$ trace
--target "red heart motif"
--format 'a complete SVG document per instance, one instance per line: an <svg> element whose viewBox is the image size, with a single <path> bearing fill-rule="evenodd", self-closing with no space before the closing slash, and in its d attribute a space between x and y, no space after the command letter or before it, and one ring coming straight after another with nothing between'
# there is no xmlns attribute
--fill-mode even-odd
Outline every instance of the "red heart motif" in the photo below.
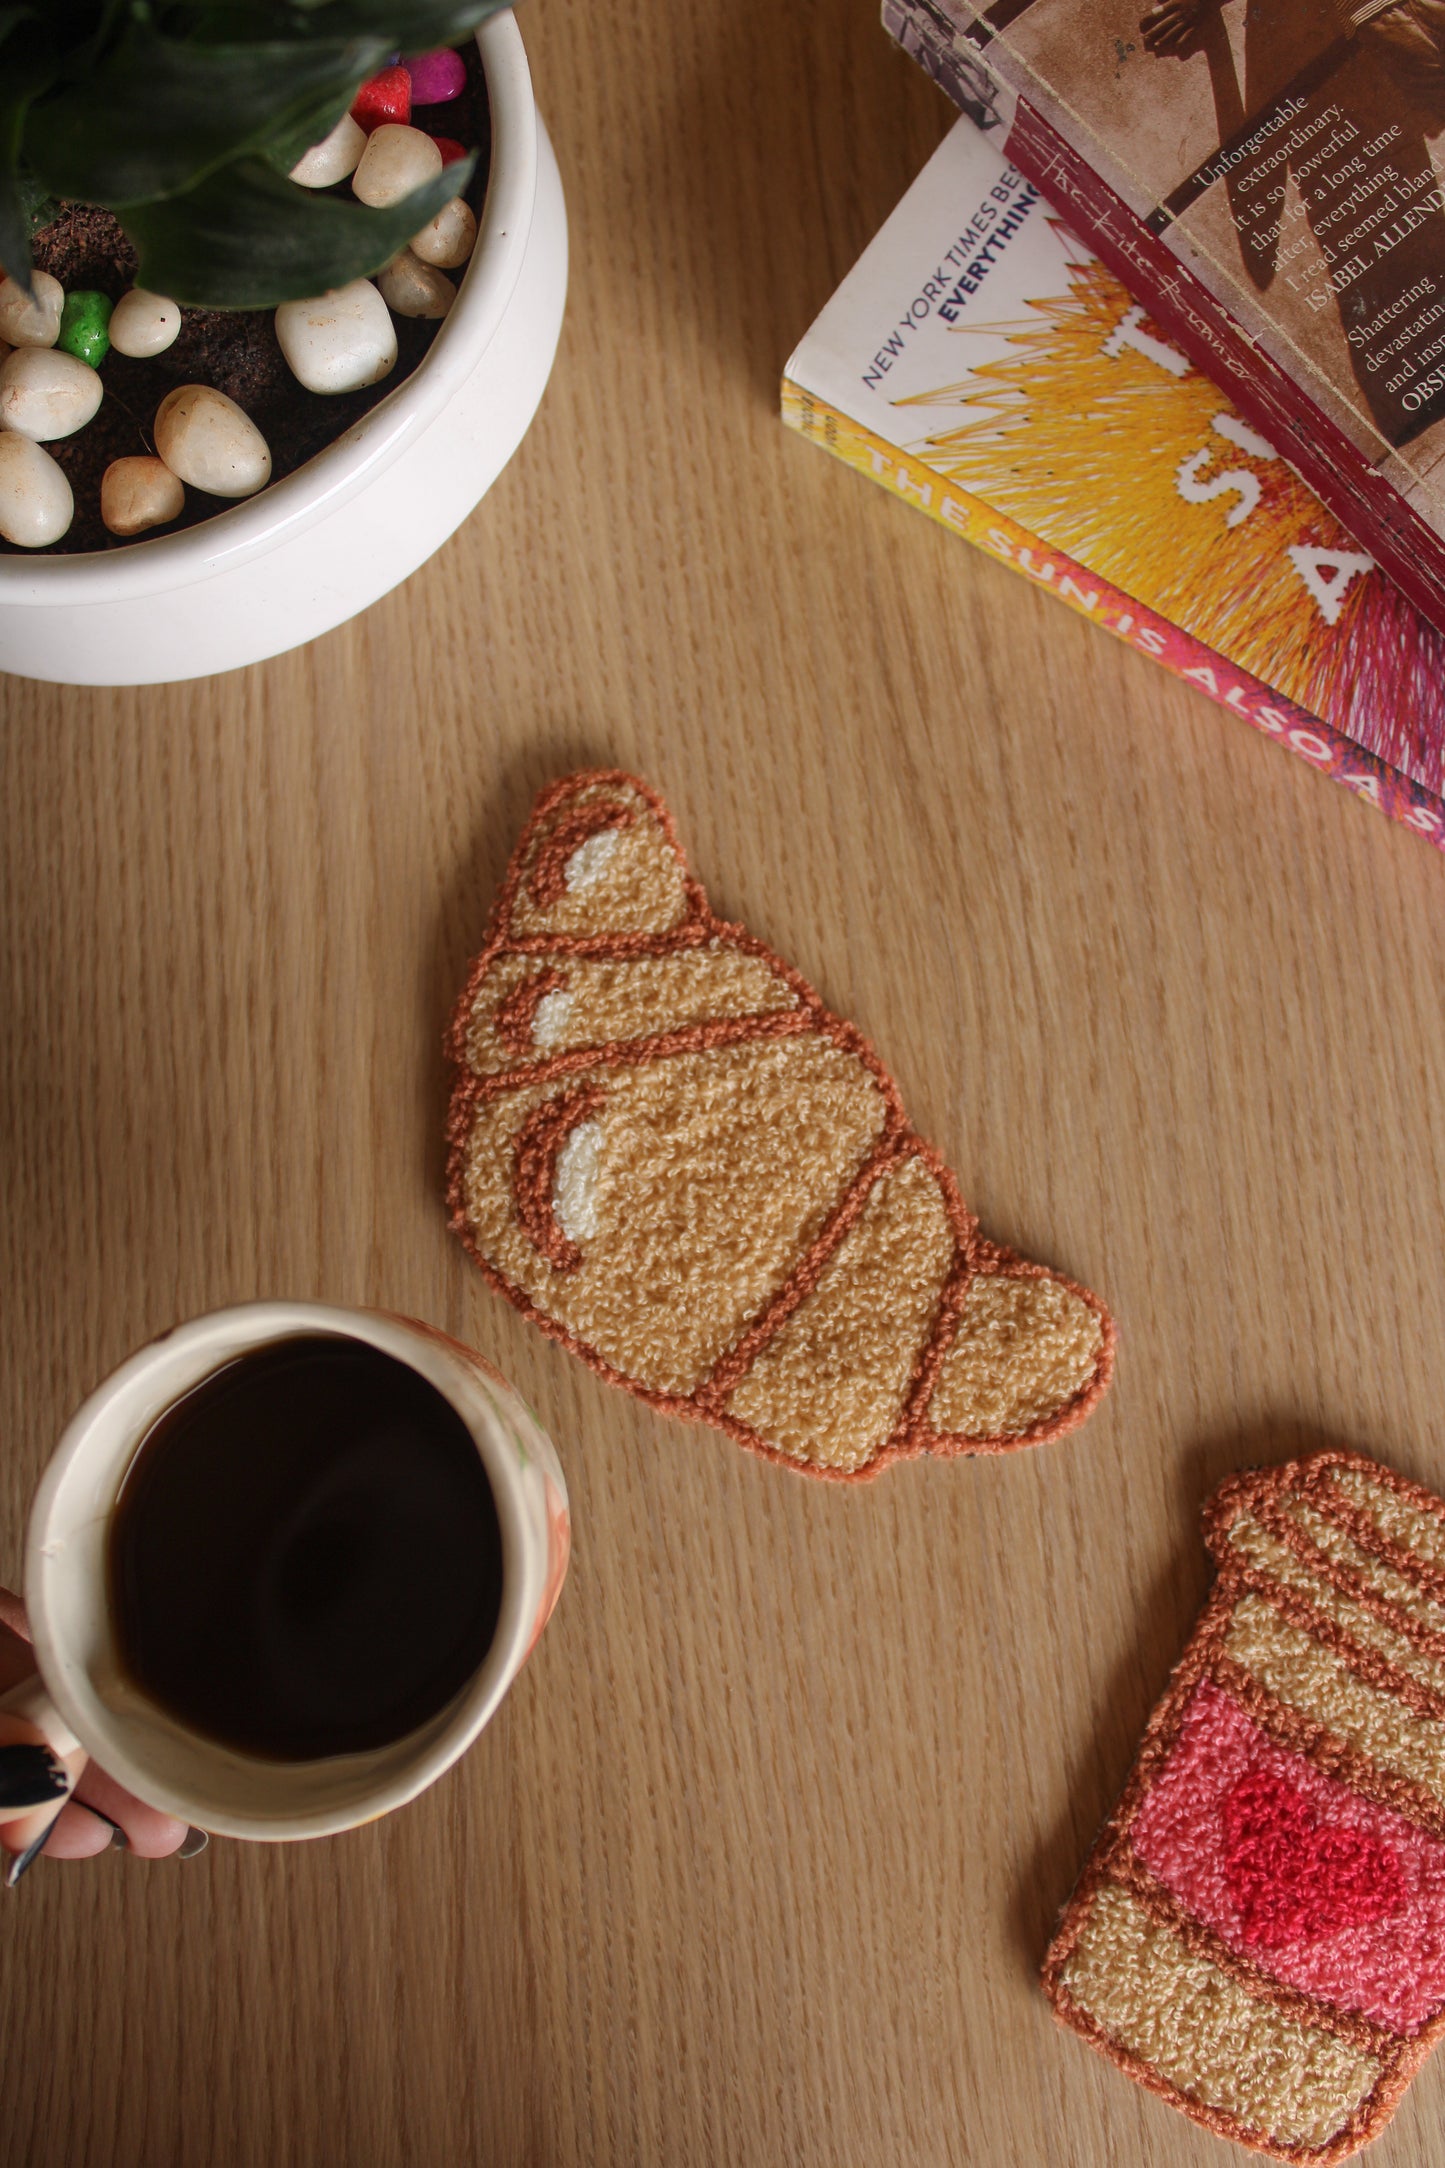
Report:
<svg viewBox="0 0 1445 2168"><path fill-rule="evenodd" d="M1230 1894L1238 1911L1245 1943L1275 1948L1319 1940L1325 1936L1392 1916L1405 1902L1404 1876L1398 1857L1388 1846L1351 1828L1320 1824L1301 1791L1281 1777L1259 1770L1243 1779L1221 1802L1222 1858Z"/></svg>

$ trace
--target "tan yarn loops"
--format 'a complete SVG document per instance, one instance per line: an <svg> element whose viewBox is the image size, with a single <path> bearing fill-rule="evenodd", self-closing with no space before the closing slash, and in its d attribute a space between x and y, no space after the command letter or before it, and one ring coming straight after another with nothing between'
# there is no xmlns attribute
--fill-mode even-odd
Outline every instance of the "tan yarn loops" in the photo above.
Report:
<svg viewBox="0 0 1445 2168"><path fill-rule="evenodd" d="M592 1367L671 1413L715 1424L740 1442L808 1473L855 1478L915 1452L993 1451L1060 1436L1084 1418L1110 1379L1114 1329L1101 1303L1085 1289L984 1242L945 1163L909 1129L895 1084L855 1029L831 1015L809 984L743 929L717 919L687 868L665 806L637 779L609 771L572 777L543 794L514 855L487 940L454 1017L449 1193L455 1227L492 1284Z"/></svg>

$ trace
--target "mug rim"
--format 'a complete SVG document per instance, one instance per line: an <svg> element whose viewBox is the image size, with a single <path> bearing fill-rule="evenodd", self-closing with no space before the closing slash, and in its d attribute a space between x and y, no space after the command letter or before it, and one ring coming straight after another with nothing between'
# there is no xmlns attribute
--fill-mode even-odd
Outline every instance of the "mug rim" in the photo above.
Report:
<svg viewBox="0 0 1445 2168"><path fill-rule="evenodd" d="M513 1391L486 1360L432 1326L384 1310L266 1299L230 1306L188 1320L153 1338L106 1375L66 1424L37 1488L26 1536L24 1593L39 1676L61 1716L92 1759L147 1803L218 1833L264 1842L316 1837L359 1826L416 1797L460 1757L489 1720L526 1657L542 1579L530 1545L516 1467L504 1445L494 1394ZM466 1423L488 1478L502 1534L502 1598L496 1628L483 1660L451 1702L414 1732L366 1753L293 1762L240 1753L180 1722L134 1688L137 1706L213 1759L223 1785L225 1770L284 1770L303 1785L307 1772L324 1772L333 1782L354 1773L364 1795L361 1800L285 1806L272 1813L238 1809L177 1782L132 1748L133 1723L103 1700L92 1684L90 1655L71 1646L60 1610L67 1581L66 1543L53 1527L71 1481L118 1408L138 1400L160 1357L178 1372L153 1403L127 1409L118 1442L108 1444L98 1465L108 1489L107 1503L93 1519L108 1523L126 1473L148 1429L168 1407L228 1362L259 1346L315 1333L370 1344L428 1379ZM92 1608L113 1632L107 1594L102 1590ZM458 1399L463 1378L490 1421ZM367 1764L397 1763L368 1783Z"/></svg>

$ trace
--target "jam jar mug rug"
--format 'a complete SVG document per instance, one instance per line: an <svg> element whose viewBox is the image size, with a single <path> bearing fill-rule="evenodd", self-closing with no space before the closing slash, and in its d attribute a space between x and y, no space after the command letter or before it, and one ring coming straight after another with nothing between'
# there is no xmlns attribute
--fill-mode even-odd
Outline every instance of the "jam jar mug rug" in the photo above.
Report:
<svg viewBox="0 0 1445 2168"><path fill-rule="evenodd" d="M1381 2132L1445 2023L1445 1501L1364 1456L1333 1450L1224 1482L1205 1512L1205 1533L1218 1573L1208 1604L1147 1728L1131 1779L1088 1860L1044 1965L1044 1986L1057 2018L1147 2088L1214 2132L1279 2160L1323 2165L1347 2159Z"/></svg>

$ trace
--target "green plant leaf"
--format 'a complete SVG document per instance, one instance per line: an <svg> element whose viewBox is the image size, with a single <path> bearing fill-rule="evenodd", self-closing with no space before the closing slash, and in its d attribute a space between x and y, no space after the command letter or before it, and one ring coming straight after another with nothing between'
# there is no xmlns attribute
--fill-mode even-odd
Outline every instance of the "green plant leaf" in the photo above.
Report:
<svg viewBox="0 0 1445 2168"><path fill-rule="evenodd" d="M186 0L186 4L165 5L156 10L157 25L168 35L208 42L229 41L239 43L278 41L308 34L304 27L298 28L296 9L288 0Z"/></svg>
<svg viewBox="0 0 1445 2168"><path fill-rule="evenodd" d="M81 80L63 86L32 111L25 145L33 168L56 194L118 209L188 190L207 175L278 137L324 133L323 117L342 111L361 82L384 62L390 47L373 37L213 46L163 37L143 21L133 20L111 53Z"/></svg>
<svg viewBox="0 0 1445 2168"><path fill-rule="evenodd" d="M33 4L0 5L0 46L4 45L11 33L20 23L34 20L36 11Z"/></svg>
<svg viewBox="0 0 1445 2168"><path fill-rule="evenodd" d="M89 0L51 0L47 10L52 35L59 49L65 52L68 72L77 74L93 66L110 41L119 19L130 11L131 0Z"/></svg>
<svg viewBox="0 0 1445 2168"><path fill-rule="evenodd" d="M20 178L20 193L31 236L39 233L53 221L61 209L60 202L29 175L22 171Z"/></svg>
<svg viewBox="0 0 1445 2168"><path fill-rule="evenodd" d="M283 38L294 31L292 0L153 0L152 13L159 27L168 35L184 37L207 31L217 20L233 27L238 40L244 42L245 29L255 25L255 35L262 39Z"/></svg>
<svg viewBox="0 0 1445 2168"><path fill-rule="evenodd" d="M23 194L19 166L19 149L28 98L0 103L0 269L29 290L31 279L30 220Z"/></svg>
<svg viewBox="0 0 1445 2168"><path fill-rule="evenodd" d="M307 150L323 140L349 109L355 94L349 90L342 99L319 110L287 133L274 137L259 149L259 153L276 172L287 176Z"/></svg>
<svg viewBox="0 0 1445 2168"><path fill-rule="evenodd" d="M262 308L313 296L380 269L451 197L465 190L477 162L474 152L390 208L373 210L354 200L307 190L278 175L260 158L249 157L210 175L183 195L126 209L122 222L140 252L138 282L187 304L223 308Z"/></svg>
<svg viewBox="0 0 1445 2168"><path fill-rule="evenodd" d="M421 51L458 42L490 15L514 0L271 0L263 6L256 0L192 0L167 12L167 26L186 27L208 41L223 36L239 41L288 35L303 38L373 35L386 40L388 50Z"/></svg>
<svg viewBox="0 0 1445 2168"><path fill-rule="evenodd" d="M32 261L29 243L38 199L44 195L26 171L23 156L24 127L31 102L49 84L54 66L49 40L32 4L0 6L0 45L6 48L0 63L0 268L30 292Z"/></svg>
<svg viewBox="0 0 1445 2168"><path fill-rule="evenodd" d="M387 38L391 50L418 52L457 42L490 15L512 4L512 0L293 0L296 16L315 26L313 34L328 36L372 34Z"/></svg>

